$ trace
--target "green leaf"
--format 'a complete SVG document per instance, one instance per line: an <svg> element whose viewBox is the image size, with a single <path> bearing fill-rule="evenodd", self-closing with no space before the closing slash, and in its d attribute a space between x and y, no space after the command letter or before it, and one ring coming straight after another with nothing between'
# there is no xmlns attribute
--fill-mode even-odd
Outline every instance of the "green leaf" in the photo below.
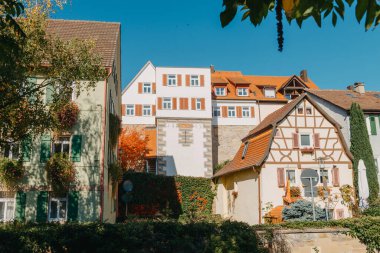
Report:
<svg viewBox="0 0 380 253"><path fill-rule="evenodd" d="M354 1L355 0L345 0L346 4L347 2L350 7Z"/></svg>
<svg viewBox="0 0 380 253"><path fill-rule="evenodd" d="M368 30L372 25L375 20L376 16L376 11L377 7L376 0L368 0L370 1L368 6L367 9L367 13L365 23L365 29Z"/></svg>
<svg viewBox="0 0 380 253"><path fill-rule="evenodd" d="M355 10L355 14L358 22L360 23L367 9L370 0L358 0L357 3L356 9Z"/></svg>
<svg viewBox="0 0 380 253"><path fill-rule="evenodd" d="M337 21L337 16L335 12L333 12L332 17L332 23L335 28Z"/></svg>

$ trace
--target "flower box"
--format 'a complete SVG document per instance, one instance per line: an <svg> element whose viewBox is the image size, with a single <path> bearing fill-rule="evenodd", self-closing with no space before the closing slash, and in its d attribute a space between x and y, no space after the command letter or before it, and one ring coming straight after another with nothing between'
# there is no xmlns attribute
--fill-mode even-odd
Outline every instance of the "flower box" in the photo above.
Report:
<svg viewBox="0 0 380 253"><path fill-rule="evenodd" d="M310 148L312 147L308 148L303 148L301 149L301 153L308 154L313 154L314 152L314 148Z"/></svg>

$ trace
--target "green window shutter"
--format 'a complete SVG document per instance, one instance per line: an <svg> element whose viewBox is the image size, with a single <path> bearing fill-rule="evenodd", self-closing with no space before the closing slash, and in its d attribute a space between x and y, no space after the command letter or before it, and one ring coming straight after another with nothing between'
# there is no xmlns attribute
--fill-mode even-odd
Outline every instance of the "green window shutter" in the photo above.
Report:
<svg viewBox="0 0 380 253"><path fill-rule="evenodd" d="M16 194L16 199L15 216L15 220L22 222L25 221L25 217L26 199L26 193L21 191L18 191Z"/></svg>
<svg viewBox="0 0 380 253"><path fill-rule="evenodd" d="M29 162L31 158L32 146L32 139L29 137L25 139L21 142L22 160L24 162Z"/></svg>
<svg viewBox="0 0 380 253"><path fill-rule="evenodd" d="M81 154L82 140L82 136L80 135L73 135L72 137L71 154L71 160L74 162L80 162L81 160Z"/></svg>
<svg viewBox="0 0 380 253"><path fill-rule="evenodd" d="M46 104L51 103L53 101L54 87L52 85L48 85L46 88L45 100Z"/></svg>
<svg viewBox="0 0 380 253"><path fill-rule="evenodd" d="M46 191L41 191L38 196L37 199L37 210L36 221L39 222L45 222L47 221L48 213L48 192Z"/></svg>
<svg viewBox="0 0 380 253"><path fill-rule="evenodd" d="M37 78L35 77L29 77L27 80L28 82L33 84L37 84ZM30 102L34 102L36 101L36 97L32 95L29 99Z"/></svg>
<svg viewBox="0 0 380 253"><path fill-rule="evenodd" d="M70 191L68 194L68 207L67 220L70 221L78 221L78 208L79 192L77 191Z"/></svg>
<svg viewBox="0 0 380 253"><path fill-rule="evenodd" d="M50 135L44 135L42 136L41 137L41 141L40 158L40 162L43 163L47 162L49 159L51 155L51 139Z"/></svg>
<svg viewBox="0 0 380 253"><path fill-rule="evenodd" d="M377 135L376 124L375 118L374 116L370 116L370 121L371 135Z"/></svg>

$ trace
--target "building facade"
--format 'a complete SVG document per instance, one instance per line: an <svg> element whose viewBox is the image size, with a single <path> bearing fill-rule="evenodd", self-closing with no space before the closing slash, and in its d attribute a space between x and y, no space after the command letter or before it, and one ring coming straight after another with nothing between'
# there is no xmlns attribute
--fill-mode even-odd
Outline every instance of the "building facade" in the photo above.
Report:
<svg viewBox="0 0 380 253"><path fill-rule="evenodd" d="M96 83L95 87L77 96L73 94L71 101L79 107L79 118L76 124L69 132L47 132L41 136L34 136L31 142L24 151L29 155L22 160L27 173L17 192L8 190L5 186L1 186L0 207L0 216L2 220L7 221L15 219L26 221L39 222L90 221L115 222L117 202L116 198L112 191L112 185L108 173L108 166L117 160L117 147L112 147L110 143L110 115L121 116L121 88L120 23L58 20L49 20L47 30L50 35L65 39L93 39L95 43L95 50L102 58L102 64L108 74L107 78ZM68 192L58 194L52 191L52 187L48 182L45 166L47 162L55 153L65 153L74 164L76 181L72 183ZM14 155L19 145L15 144L2 150L1 155L10 159L18 159ZM48 106L50 93L47 86L44 98ZM44 80L44 76L38 76L33 79L38 83Z"/></svg>
<svg viewBox="0 0 380 253"><path fill-rule="evenodd" d="M352 158L338 124L328 115L305 93L268 116L243 139L233 160L213 176L217 186L216 212L224 217L246 222L250 224L258 224L264 222L264 217L274 209L282 208L293 200L287 200L287 187L297 187L300 193L299 198L311 200L301 181L301 174L303 170L308 169L316 170L318 177L317 187L322 187L325 179L331 201L326 205L324 198L318 195L315 200L321 208L327 208L331 218L336 219L351 217L351 213L347 205L343 204L340 187L348 185L353 188Z"/></svg>

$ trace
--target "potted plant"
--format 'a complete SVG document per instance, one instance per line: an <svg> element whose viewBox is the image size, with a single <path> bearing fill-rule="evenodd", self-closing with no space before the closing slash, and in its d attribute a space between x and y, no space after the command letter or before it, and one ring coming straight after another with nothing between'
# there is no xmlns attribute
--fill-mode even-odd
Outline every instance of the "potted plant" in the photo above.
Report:
<svg viewBox="0 0 380 253"><path fill-rule="evenodd" d="M74 166L72 162L68 158L68 156L61 154L54 154L45 165L47 176L48 181L54 192L60 193L64 193L68 191L71 184L75 182L76 178L76 174Z"/></svg>
<svg viewBox="0 0 380 253"><path fill-rule="evenodd" d="M302 148L301 151L301 153L309 154L313 154L314 152L314 148L310 147L305 147L307 148Z"/></svg>
<svg viewBox="0 0 380 253"><path fill-rule="evenodd" d="M300 187L295 186L291 186L290 189L290 196L293 198L297 198L301 197L301 191Z"/></svg>
<svg viewBox="0 0 380 253"><path fill-rule="evenodd" d="M8 159L2 159L0 162L0 174L1 180L7 187L12 189L18 185L24 176L25 174L25 170L23 166L21 161L16 161Z"/></svg>

